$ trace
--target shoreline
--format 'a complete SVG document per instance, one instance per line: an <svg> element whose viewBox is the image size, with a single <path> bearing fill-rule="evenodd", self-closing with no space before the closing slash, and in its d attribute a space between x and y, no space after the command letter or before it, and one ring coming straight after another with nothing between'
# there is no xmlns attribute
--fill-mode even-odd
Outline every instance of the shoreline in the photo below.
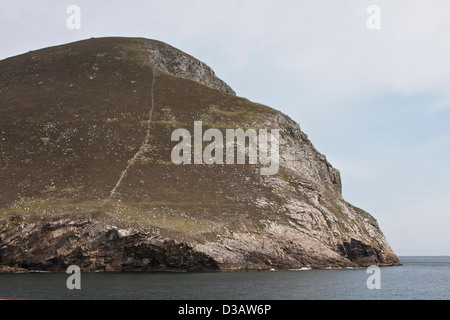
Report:
<svg viewBox="0 0 450 320"><path fill-rule="evenodd" d="M87 273L92 274L96 273L121 274L134 274L157 273L165 273L169 274L172 273L176 274L189 273L241 273L252 272L252 273L261 272L296 271L332 270L358 270L366 268L370 266L341 266L343 267L335 266L311 266L307 267L291 268L292 267L283 268L245 269L246 268L241 269L199 270L171 270L163 269L147 270L143 271L139 270L134 271L132 270L105 270L85 271L81 271L81 273ZM69 274L64 271L31 270L21 268L5 267L0 267L0 274L30 274L34 273L53 274ZM386 264L374 265L381 268L390 267L400 267L404 265L401 263L399 264Z"/></svg>

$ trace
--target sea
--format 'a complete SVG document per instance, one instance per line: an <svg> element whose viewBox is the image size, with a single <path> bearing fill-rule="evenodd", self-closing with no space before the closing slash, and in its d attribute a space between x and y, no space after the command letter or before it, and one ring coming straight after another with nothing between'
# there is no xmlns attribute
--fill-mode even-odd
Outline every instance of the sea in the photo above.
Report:
<svg viewBox="0 0 450 320"><path fill-rule="evenodd" d="M365 268L318 269L280 270L237 272L212 272L190 273L151 272L81 273L77 279L79 288L68 289L68 281L73 285L76 281L68 280L71 274L34 272L18 274L0 274L0 297L11 298L45 300L218 300L446 300L450 299L450 256L401 256L403 266L382 267L377 270Z"/></svg>

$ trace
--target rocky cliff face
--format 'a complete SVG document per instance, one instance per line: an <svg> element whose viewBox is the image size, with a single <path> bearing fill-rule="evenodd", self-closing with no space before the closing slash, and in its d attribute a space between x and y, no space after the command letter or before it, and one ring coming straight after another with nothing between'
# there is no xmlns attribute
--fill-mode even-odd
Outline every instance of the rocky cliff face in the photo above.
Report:
<svg viewBox="0 0 450 320"><path fill-rule="evenodd" d="M149 52L148 58L152 64L161 70L180 77L193 80L197 82L217 89L227 93L235 95L234 90L222 80L217 77L212 69L204 63L183 52L164 43L153 41L147 41L140 47Z"/></svg>
<svg viewBox="0 0 450 320"><path fill-rule="evenodd" d="M17 271L26 270L64 271L69 265L75 264L85 271L209 271L219 269L216 261L204 254L193 250L189 245L162 238L153 234L139 231L135 229L120 229L116 226L104 224L105 219L111 221L107 215L102 216L93 217L89 215L83 215L76 217L60 217L56 219L50 219L42 217L32 222L21 223L9 237L0 236L3 243L0 258L0 264L5 271L17 269ZM12 221L24 221L23 217L14 217Z"/></svg>
<svg viewBox="0 0 450 320"><path fill-rule="evenodd" d="M36 270L64 271L71 264L79 265L84 271L157 270L257 270L276 268L335 267L400 264L374 218L366 212L351 205L342 198L340 173L317 151L296 122L274 109L237 97L201 63L169 46L152 40L130 38L101 38L36 51L0 61L0 125L1 129L0 212L0 266L2 271ZM280 161L278 174L261 176L259 164L175 165L171 160L171 151L176 142L171 141L171 132L180 127L193 132L193 121L203 121L203 129L279 129Z"/></svg>

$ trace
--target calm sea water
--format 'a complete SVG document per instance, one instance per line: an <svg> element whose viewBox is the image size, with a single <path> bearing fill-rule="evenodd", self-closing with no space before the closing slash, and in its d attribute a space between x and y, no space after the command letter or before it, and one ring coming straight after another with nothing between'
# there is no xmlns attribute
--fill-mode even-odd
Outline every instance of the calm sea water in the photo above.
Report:
<svg viewBox="0 0 450 320"><path fill-rule="evenodd" d="M371 274L367 274L367 268L353 269L327 269L226 273L81 273L81 290L69 290L65 284L69 274L30 273L26 274L0 274L0 297L28 298L33 299L178 299L186 300L213 299L239 299L243 300L260 299L284 299L288 300L307 299L397 299L405 300L414 299L450 299L450 257L399 257L404 265L400 267L381 267L381 289L368 289L366 283Z"/></svg>

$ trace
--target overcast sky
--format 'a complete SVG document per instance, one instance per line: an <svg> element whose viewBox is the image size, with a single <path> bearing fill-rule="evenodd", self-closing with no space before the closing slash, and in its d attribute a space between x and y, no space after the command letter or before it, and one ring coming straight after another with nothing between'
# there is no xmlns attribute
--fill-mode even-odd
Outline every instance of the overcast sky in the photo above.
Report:
<svg viewBox="0 0 450 320"><path fill-rule="evenodd" d="M82 1L48 0L8 1L0 0L0 59L49 46L71 42L92 37L115 36L142 37L164 41L190 54L206 63L241 96L276 108L297 121L316 147L342 173L344 199L371 213L378 221L393 249L400 255L450 255L450 18L450 0L344 0L294 0L225 0ZM81 29L67 29L66 22L70 15L65 12L69 5L78 5L81 10ZM374 12L366 13L370 4L380 8L380 29L369 29L366 24Z"/></svg>

